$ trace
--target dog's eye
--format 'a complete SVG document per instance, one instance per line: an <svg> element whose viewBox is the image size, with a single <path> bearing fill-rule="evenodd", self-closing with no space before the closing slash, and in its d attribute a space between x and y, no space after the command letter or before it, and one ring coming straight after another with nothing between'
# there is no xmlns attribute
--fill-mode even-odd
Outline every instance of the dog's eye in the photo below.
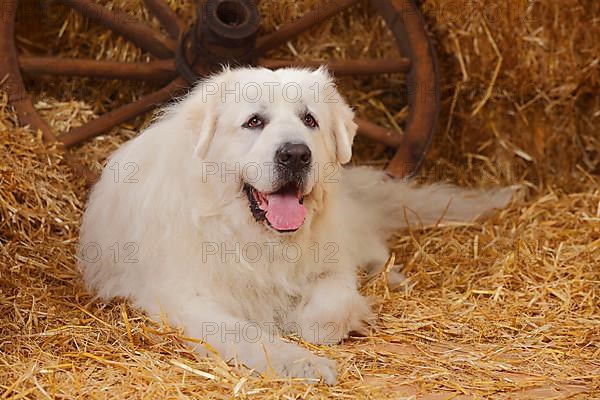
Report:
<svg viewBox="0 0 600 400"><path fill-rule="evenodd" d="M254 115L248 119L243 125L242 127L250 129L255 129L260 128L265 125L264 124L264 119L257 115Z"/></svg>
<svg viewBox="0 0 600 400"><path fill-rule="evenodd" d="M311 113L306 113L303 117L303 123L308 127L314 129L314 128L318 128L318 124L316 120Z"/></svg>

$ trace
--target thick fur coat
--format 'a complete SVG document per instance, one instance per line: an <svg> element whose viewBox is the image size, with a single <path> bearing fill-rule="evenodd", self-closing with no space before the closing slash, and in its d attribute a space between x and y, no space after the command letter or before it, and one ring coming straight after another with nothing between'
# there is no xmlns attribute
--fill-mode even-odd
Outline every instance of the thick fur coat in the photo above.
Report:
<svg viewBox="0 0 600 400"><path fill-rule="evenodd" d="M367 300L358 293L357 268L381 269L390 255L386 240L390 232L410 225L429 225L447 221L469 221L508 203L512 191L508 189L486 192L439 184L420 188L388 178L382 171L364 167L341 167L350 160L356 127L352 111L338 93L327 70L270 69L228 69L199 83L186 97L164 111L163 115L137 137L125 144L110 157L101 178L90 195L81 230L81 263L86 284L104 299L123 296L155 318L165 315L171 325L184 328L186 335L204 340L209 345L191 344L206 354L211 346L227 361L241 363L262 373L271 371L284 376L336 382L335 363L281 338L284 334L296 334L308 342L334 344L345 338L350 331L361 331L372 316Z"/></svg>

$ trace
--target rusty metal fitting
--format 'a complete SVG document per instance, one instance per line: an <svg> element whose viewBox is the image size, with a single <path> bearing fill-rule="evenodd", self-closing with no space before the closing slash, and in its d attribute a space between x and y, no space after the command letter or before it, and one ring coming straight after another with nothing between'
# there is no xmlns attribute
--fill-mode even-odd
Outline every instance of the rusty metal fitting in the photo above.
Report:
<svg viewBox="0 0 600 400"><path fill-rule="evenodd" d="M197 42L196 46L200 62L209 69L225 64L244 65L256 65L256 59L254 55L255 44L260 21L260 16L254 0L209 0L198 2L198 22L194 28Z"/></svg>

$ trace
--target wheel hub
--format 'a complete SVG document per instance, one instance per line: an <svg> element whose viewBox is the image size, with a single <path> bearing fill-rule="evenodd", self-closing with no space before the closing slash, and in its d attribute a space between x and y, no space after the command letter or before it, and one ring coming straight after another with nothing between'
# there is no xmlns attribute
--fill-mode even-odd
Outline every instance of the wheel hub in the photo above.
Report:
<svg viewBox="0 0 600 400"><path fill-rule="evenodd" d="M196 35L198 39L198 52L205 57L204 62L209 65L220 65L224 63L256 64L254 53L256 38L260 22L260 14L253 0L210 0L198 7L199 22L195 28Z"/></svg>
<svg viewBox="0 0 600 400"><path fill-rule="evenodd" d="M255 47L257 34L260 22L260 15L253 0L209 0L207 1L198 1L196 7L197 18L195 22L180 38L176 54L176 65L178 73L191 85L198 79L197 70L201 70L205 73L213 72L225 65L256 65Z"/></svg>

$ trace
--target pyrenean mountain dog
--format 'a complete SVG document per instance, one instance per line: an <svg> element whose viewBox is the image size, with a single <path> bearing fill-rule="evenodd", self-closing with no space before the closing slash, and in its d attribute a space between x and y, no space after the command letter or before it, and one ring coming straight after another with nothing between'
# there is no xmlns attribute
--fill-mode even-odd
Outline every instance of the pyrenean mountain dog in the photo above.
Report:
<svg viewBox="0 0 600 400"><path fill-rule="evenodd" d="M356 130L352 111L338 93L326 70L319 70L230 68L201 82L177 104L168 108L156 122L113 154L91 194L81 228L80 257L86 283L103 299L124 296L155 318L165 315L171 325L183 328L187 336L203 339L196 348L207 355L210 347L230 362L237 362L261 372L273 371L282 376L336 382L336 364L280 337L291 334L313 343L334 344L347 337L350 331L362 331L371 314L368 302L357 290L357 268L381 269L389 257L386 235L409 224L427 225L443 221L471 220L492 209L506 205L512 195L510 188L488 193L440 184L418 188L388 178L384 172L364 167L342 168L351 158L352 143Z"/></svg>

